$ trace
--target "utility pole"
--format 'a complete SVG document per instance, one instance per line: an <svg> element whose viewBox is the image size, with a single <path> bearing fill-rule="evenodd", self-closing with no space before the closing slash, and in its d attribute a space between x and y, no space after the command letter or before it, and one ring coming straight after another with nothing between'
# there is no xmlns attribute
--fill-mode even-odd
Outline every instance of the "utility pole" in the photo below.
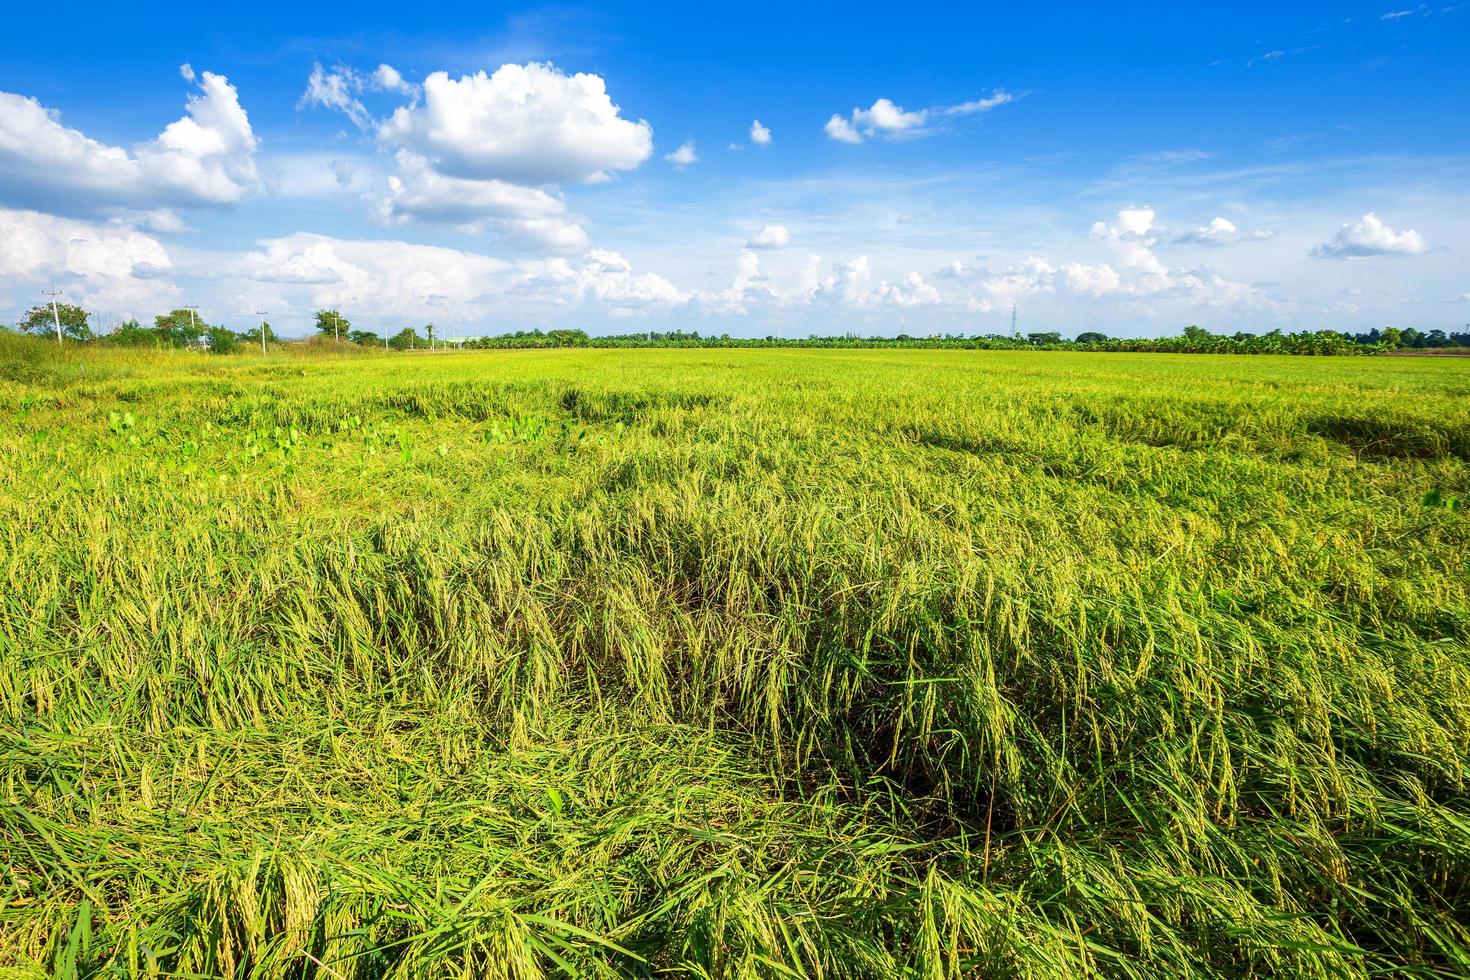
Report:
<svg viewBox="0 0 1470 980"><path fill-rule="evenodd" d="M340 340L339 317L335 310L333 312L334 332L334 338L336 342L340 344Z"/></svg>
<svg viewBox="0 0 1470 980"><path fill-rule="evenodd" d="M386 353L390 349L388 335L386 325L383 329L383 335L384 349Z"/></svg>
<svg viewBox="0 0 1470 980"><path fill-rule="evenodd" d="M57 342L59 347L62 345L62 333L56 297L62 294L57 290L52 290L45 294L52 297L51 303L55 325Z"/></svg>
<svg viewBox="0 0 1470 980"><path fill-rule="evenodd" d="M262 322L260 330L261 340L262 355L265 356L267 352L266 345L266 337L268 325L265 319L269 314L265 311L256 311L256 314L262 316Z"/></svg>
<svg viewBox="0 0 1470 980"><path fill-rule="evenodd" d="M1013 303L1011 321L1012 332L1014 336L1017 332L1018 305L1014 302Z"/></svg>

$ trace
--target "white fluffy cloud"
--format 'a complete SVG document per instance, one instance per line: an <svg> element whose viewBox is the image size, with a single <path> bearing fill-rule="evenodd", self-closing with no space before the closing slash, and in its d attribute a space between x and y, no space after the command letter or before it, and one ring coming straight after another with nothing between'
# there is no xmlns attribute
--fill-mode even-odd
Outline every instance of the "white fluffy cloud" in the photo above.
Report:
<svg viewBox="0 0 1470 980"><path fill-rule="evenodd" d="M556 251L585 248L588 240L584 228L567 217L564 201L544 190L495 180L468 180L435 173L423 158L403 149L396 156L398 172L387 179L387 192L376 200L378 217L388 224L411 220L451 223L473 233L491 227L514 244L533 250Z"/></svg>
<svg viewBox="0 0 1470 980"><path fill-rule="evenodd" d="M749 131L749 136L752 143L761 146L769 145L772 141L772 137L771 130L757 119L752 122Z"/></svg>
<svg viewBox="0 0 1470 980"><path fill-rule="evenodd" d="M763 249L777 249L786 247L790 242L790 233L784 224L766 224L747 241L747 247Z"/></svg>
<svg viewBox="0 0 1470 980"><path fill-rule="evenodd" d="M174 267L169 255L159 241L130 228L97 224L35 212L0 209L0 278L38 290L55 284L63 289L67 301L80 303L92 309L144 315L151 306L169 302L178 294L172 285L158 278Z"/></svg>
<svg viewBox="0 0 1470 980"><path fill-rule="evenodd" d="M258 143L236 91L224 76L206 72L198 76L185 64L180 73L198 89L188 97L185 115L167 126L158 137L128 149L104 144L60 123L59 113L42 106L36 99L0 92L0 197L7 203L64 213L115 213L119 210L151 211L162 208L230 205L249 194L259 182L254 158Z"/></svg>
<svg viewBox="0 0 1470 980"><path fill-rule="evenodd" d="M589 73L566 75L551 64L503 65L489 76L484 71L454 79L442 71L432 73L423 82L423 101L400 107L378 127L378 138L426 157L437 172L466 179L499 180L531 186L567 182L596 182L606 179L612 171L636 168L652 153L652 129L646 121L624 119L608 94L602 77Z"/></svg>
<svg viewBox="0 0 1470 980"><path fill-rule="evenodd" d="M682 144L675 150L665 155L664 159L673 165L677 169L681 170L688 166L698 162L699 158L696 151L694 142L690 140Z"/></svg>
<svg viewBox="0 0 1470 980"><path fill-rule="evenodd" d="M691 295L679 289L661 275L647 273L635 273L629 261L616 251L593 248L576 264L564 257L522 264L522 274L512 287L512 293L540 302L560 306L597 305L618 318L654 310L666 310L689 301Z"/></svg>
<svg viewBox="0 0 1470 980"><path fill-rule="evenodd" d="M1206 225L1197 227L1176 237L1174 243L1219 247L1251 241L1263 241L1274 237L1274 232L1267 230L1241 231L1233 222L1223 217L1215 217Z"/></svg>
<svg viewBox="0 0 1470 980"><path fill-rule="evenodd" d="M1120 274L1110 265L1105 263L1093 265L1073 262L1064 264L1060 269L1066 287L1073 292L1096 296L1104 296L1121 292L1123 288Z"/></svg>
<svg viewBox="0 0 1470 980"><path fill-rule="evenodd" d="M305 232L260 242L260 249L243 256L239 269L255 286L246 290L246 305L308 309L316 305L363 311L383 320L395 322L471 322L486 315L494 306L494 294L505 286L509 264L501 260L460 250L395 241L340 239Z"/></svg>
<svg viewBox="0 0 1470 980"><path fill-rule="evenodd" d="M831 115L823 129L830 139L851 144L858 144L869 138L900 139L933 133L932 121L982 113L1014 101L1018 97L998 89L992 96L953 105L932 107L908 111L886 98L879 98L867 109L853 108L848 118L838 114Z"/></svg>
<svg viewBox="0 0 1470 980"><path fill-rule="evenodd" d="M1123 271L1108 263L1067 262L1059 265L1035 255L1019 263L995 270L975 269L957 261L940 271L944 278L973 281L974 291L966 301L967 308L977 312L1005 311L1026 298L1065 292L1080 297L1114 297L1135 298L1167 295L1186 299L1191 303L1212 306L1263 303L1260 291L1246 284L1228 281L1213 273L1169 268L1152 253L1154 220L1152 209L1140 208L1122 211L1113 221L1095 223L1092 237L1106 241L1123 258Z"/></svg>
<svg viewBox="0 0 1470 980"><path fill-rule="evenodd" d="M388 64L380 64L373 74L373 80L376 87L382 91L393 92L407 95L415 91L415 87L404 79L400 72Z"/></svg>
<svg viewBox="0 0 1470 980"><path fill-rule="evenodd" d="M647 122L624 119L597 74L566 75L551 64L503 65L489 76L483 71L453 79L444 71L430 73L419 90L386 64L370 76L350 69L315 70L302 101L338 108L357 120L369 118L352 93L368 87L414 95L411 101L372 126L381 145L396 147L397 172L388 178L385 192L371 195L378 218L391 223L409 220L449 223L469 232L493 231L517 247L538 252L579 251L589 245L585 228L566 214L566 205L555 192L556 185L569 182L594 183L607 179L612 171L636 168L652 154L652 131ZM665 157L681 169L698 160L692 141Z"/></svg>
<svg viewBox="0 0 1470 980"><path fill-rule="evenodd" d="M856 144L875 136L896 137L923 127L928 118L929 110L907 111L886 98L878 98L869 109L853 108L849 120L837 114L829 118L824 129L830 138L843 142Z"/></svg>
<svg viewBox="0 0 1470 980"><path fill-rule="evenodd" d="M836 141L852 144L857 144L863 142L863 137L851 123L839 114L833 114L825 124L824 130L828 137Z"/></svg>
<svg viewBox="0 0 1470 980"><path fill-rule="evenodd" d="M1090 237L1107 243L1132 275L1115 292L1136 296L1168 294L1190 297L1193 301L1209 305L1223 305L1248 301L1257 302L1263 299L1258 289L1247 284L1228 281L1208 270L1192 271L1169 266L1153 251L1163 230L1156 222L1156 212L1151 208L1139 207L1120 210L1113 220L1094 222Z"/></svg>
<svg viewBox="0 0 1470 980"><path fill-rule="evenodd" d="M1357 221L1343 224L1331 240L1315 247L1310 254L1323 258L1349 258L1388 255L1416 255L1430 252L1430 245L1420 233L1409 228L1399 233L1388 226L1371 211Z"/></svg>

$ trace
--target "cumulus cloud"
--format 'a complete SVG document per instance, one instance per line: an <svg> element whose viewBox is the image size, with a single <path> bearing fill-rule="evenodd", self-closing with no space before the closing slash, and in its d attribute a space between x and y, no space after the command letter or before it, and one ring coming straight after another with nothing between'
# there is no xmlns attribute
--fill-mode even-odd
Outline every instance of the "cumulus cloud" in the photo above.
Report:
<svg viewBox="0 0 1470 980"><path fill-rule="evenodd" d="M909 138L934 132L932 121L982 113L1017 100L1017 96L1003 90L997 90L992 96L948 106L937 106L909 111L886 98L879 98L867 109L853 108L847 118L837 114L832 115L825 125L824 130L830 139L851 144L863 143L865 139L877 138L890 140Z"/></svg>
<svg viewBox="0 0 1470 980"><path fill-rule="evenodd" d="M495 295L506 283L511 265L499 259L453 249L394 241L341 239L303 232L260 242L260 248L243 256L238 271L258 285L253 292L254 301L303 307L318 306L370 310L374 316L398 322L426 320L464 322L480 318L493 308Z"/></svg>
<svg viewBox="0 0 1470 980"><path fill-rule="evenodd" d="M976 296L974 306L981 311L1007 307L1025 297L1054 292L1056 269L1049 260L1032 255L1021 263L985 275L978 283L979 292Z"/></svg>
<svg viewBox="0 0 1470 980"><path fill-rule="evenodd" d="M1127 267L1158 280L1167 279L1168 270L1152 251L1157 242L1156 213L1151 207L1133 207L1120 210L1112 221L1098 221L1092 225L1090 233L1092 238L1108 243Z"/></svg>
<svg viewBox="0 0 1470 980"><path fill-rule="evenodd" d="M1103 296L1123 292L1122 278L1111 265L1105 263L1093 265L1072 262L1065 264L1060 268L1066 287L1073 292L1097 296Z"/></svg>
<svg viewBox="0 0 1470 980"><path fill-rule="evenodd" d="M886 98L878 98L869 109L853 108L848 120L835 113L828 121L825 128L829 137L838 141L857 144L876 136L894 138L923 127L930 115L927 109L907 111Z"/></svg>
<svg viewBox="0 0 1470 980"><path fill-rule="evenodd" d="M553 251L584 248L587 244L586 231L567 217L564 201L544 190L495 180L470 180L442 175L431 169L423 158L404 149L395 156L399 171L387 179L387 192L375 200L377 216L387 224L413 220L450 223L472 232L493 228L514 243L534 249Z"/></svg>
<svg viewBox="0 0 1470 980"><path fill-rule="evenodd" d="M757 119L752 122L749 131L749 136L752 143L761 146L769 145L772 141L772 137L771 130Z"/></svg>
<svg viewBox="0 0 1470 980"><path fill-rule="evenodd" d="M178 293L170 284L156 280L173 269L173 262L161 243L137 230L113 225L101 225L32 211L0 209L0 279L37 288L55 283L64 287L68 301L114 311L144 311L151 305L171 302Z"/></svg>
<svg viewBox="0 0 1470 980"><path fill-rule="evenodd" d="M1156 223L1156 212L1147 206L1121 209L1112 220L1095 222L1091 229L1091 238L1107 243L1118 257L1130 277L1108 291L1137 297L1163 295L1185 296L1197 303L1214 306L1264 302L1264 297L1257 288L1248 284L1230 281L1209 270L1186 270L1167 266L1154 251L1161 230ZM1103 280L1094 280L1100 285L1109 278L1104 275ZM1079 277L1079 286L1088 280Z"/></svg>
<svg viewBox="0 0 1470 980"><path fill-rule="evenodd" d="M681 170L688 166L698 162L699 158L696 152L693 140L681 144L676 150L664 156L665 160L673 164L675 168Z"/></svg>
<svg viewBox="0 0 1470 980"><path fill-rule="evenodd" d="M1231 221L1222 217L1215 217L1207 225L1201 226L1177 236L1174 240L1176 244L1187 244L1216 247L1236 244L1251 241L1261 241L1274 237L1274 232L1267 230L1242 231Z"/></svg>
<svg viewBox="0 0 1470 980"><path fill-rule="evenodd" d="M235 89L224 76L205 71L197 76L187 64L180 73L197 88L187 99L185 116L169 124L157 137L128 149L104 144L62 124L58 112L45 108L36 99L0 92L0 196L6 203L60 213L92 214L125 209L152 211L160 208L222 206L239 201L258 185L255 155L258 143Z"/></svg>
<svg viewBox="0 0 1470 980"><path fill-rule="evenodd" d="M858 144L863 142L863 137L851 123L839 114L833 114L823 128L828 137L836 141L852 144Z"/></svg>
<svg viewBox="0 0 1470 980"><path fill-rule="evenodd" d="M652 154L652 127L645 121L626 120L609 96L602 77L584 72L568 76L551 64L532 63L524 65L504 64L489 76L484 71L454 79L441 70L424 79L422 101L398 108L376 130L381 141L408 149L429 161L437 172L464 179L499 180L531 186L567 182L591 183L606 180L613 171L636 168Z"/></svg>
<svg viewBox="0 0 1470 980"><path fill-rule="evenodd" d="M373 74L374 85L381 91L392 92L407 95L415 91L415 87L404 79L401 73L390 65L385 63L379 65Z"/></svg>
<svg viewBox="0 0 1470 980"><path fill-rule="evenodd" d="M661 275L647 273L636 273L627 259L616 251L595 248L589 250L577 263L562 257L521 264L522 272L511 287L513 294L560 306L596 305L618 318L658 309L668 309L688 301L692 295L679 289Z"/></svg>
<svg viewBox="0 0 1470 980"><path fill-rule="evenodd" d="M747 247L763 249L777 249L786 247L790 242L790 233L784 224L767 224L747 241Z"/></svg>
<svg viewBox="0 0 1470 980"><path fill-rule="evenodd" d="M1420 233L1409 228L1399 233L1387 225L1371 211L1356 221L1343 224L1331 240L1315 247L1310 254L1320 258L1349 258L1388 255L1415 255L1430 252L1430 245Z"/></svg>
<svg viewBox="0 0 1470 980"><path fill-rule="evenodd" d="M1153 231L1156 213L1151 207L1132 207L1120 210L1112 221L1096 221L1091 227L1091 236L1096 239L1112 241L1147 241L1151 244L1150 232Z"/></svg>
<svg viewBox="0 0 1470 980"><path fill-rule="evenodd" d="M818 275L819 258L812 256L804 281L785 298L785 302L831 306L854 311L865 311L886 308L903 308L936 305L943 301L939 291L916 272L908 272L896 281L878 278L868 257L862 254L848 261L834 263L831 273L823 277Z"/></svg>
<svg viewBox="0 0 1470 980"><path fill-rule="evenodd" d="M736 274L728 288L719 291L698 293L693 299L704 312L721 315L747 315L757 308L781 305L787 301L762 272L758 255L745 248L739 254Z"/></svg>
<svg viewBox="0 0 1470 980"><path fill-rule="evenodd" d="M557 185L605 181L613 171L635 168L652 154L652 131L647 122L623 119L599 75L567 75L551 64L503 65L490 75L483 71L455 78L442 71L431 73L420 87L407 82L399 71L384 63L371 73L344 66L328 69L315 65L300 104L336 109L375 134L381 146L393 149L396 171L367 196L377 220L390 224L411 221L448 223L470 233L493 232L519 248L542 252L579 251L588 246L587 231L568 214ZM382 120L374 119L357 96L366 91L390 92L411 98ZM692 141L666 157L680 169L698 160ZM338 173L339 185L349 186Z"/></svg>

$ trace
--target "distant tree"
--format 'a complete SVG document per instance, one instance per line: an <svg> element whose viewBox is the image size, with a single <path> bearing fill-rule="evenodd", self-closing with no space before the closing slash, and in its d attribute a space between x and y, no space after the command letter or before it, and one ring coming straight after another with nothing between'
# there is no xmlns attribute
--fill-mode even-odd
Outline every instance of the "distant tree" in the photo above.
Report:
<svg viewBox="0 0 1470 980"><path fill-rule="evenodd" d="M1025 334L1028 343L1034 346L1039 346L1062 343L1062 335L1058 332L1033 332Z"/></svg>
<svg viewBox="0 0 1470 980"><path fill-rule="evenodd" d="M54 336L56 329L56 317L59 316L63 337L81 341L91 340L94 336L88 323L89 313L78 306L70 304L58 304L54 316L51 304L33 306L18 325L26 331L38 334Z"/></svg>
<svg viewBox="0 0 1470 980"><path fill-rule="evenodd" d="M120 324L110 333L105 338L109 343L126 347L138 347L155 345L158 341L157 331L145 327L136 319L131 319Z"/></svg>
<svg viewBox="0 0 1470 980"><path fill-rule="evenodd" d="M1401 344L1403 340L1402 332L1399 328L1390 326L1384 329L1381 336L1381 343L1385 346L1391 349L1398 348Z"/></svg>
<svg viewBox="0 0 1470 980"><path fill-rule="evenodd" d="M199 321L195 312L187 309L176 309L165 315L155 316L155 331L160 342L165 346L184 347L197 343L204 334L207 325Z"/></svg>
<svg viewBox="0 0 1470 980"><path fill-rule="evenodd" d="M1075 343L1080 344L1097 344L1107 342L1110 338L1105 334L1093 331L1080 333L1075 339Z"/></svg>
<svg viewBox="0 0 1470 980"><path fill-rule="evenodd" d="M426 334L429 347L433 348L434 342L434 325L431 323L425 325Z"/></svg>
<svg viewBox="0 0 1470 980"><path fill-rule="evenodd" d="M381 344L382 338L380 335L371 331L360 329L355 329L346 334L349 341L361 345L374 345Z"/></svg>
<svg viewBox="0 0 1470 980"><path fill-rule="evenodd" d="M546 335L551 345L556 347L585 346L591 341L584 329L555 329L550 331Z"/></svg>
<svg viewBox="0 0 1470 980"><path fill-rule="evenodd" d="M205 331L205 338L210 352L216 354L230 354L240 352L240 335L222 326L208 326Z"/></svg>
<svg viewBox="0 0 1470 980"><path fill-rule="evenodd" d="M350 322L346 317L341 317L337 310L319 310L315 313L316 327L318 333L327 336L349 336Z"/></svg>
<svg viewBox="0 0 1470 980"><path fill-rule="evenodd" d="M425 342L412 327L407 327L389 339L389 346L395 350L410 350L425 347Z"/></svg>
<svg viewBox="0 0 1470 980"><path fill-rule="evenodd" d="M241 339L257 349L260 345L262 328L264 331L267 344L278 342L278 337L267 321L261 325L248 329L240 334Z"/></svg>

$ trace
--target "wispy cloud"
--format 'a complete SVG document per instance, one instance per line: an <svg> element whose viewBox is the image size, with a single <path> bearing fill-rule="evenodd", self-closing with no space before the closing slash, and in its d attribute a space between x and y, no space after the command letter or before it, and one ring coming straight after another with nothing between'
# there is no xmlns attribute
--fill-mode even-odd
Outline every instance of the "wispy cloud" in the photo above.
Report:
<svg viewBox="0 0 1470 980"><path fill-rule="evenodd" d="M868 109L854 108L847 117L834 113L823 127L830 140L852 144L859 144L869 139L893 140L910 139L933 134L939 127L938 121L985 113L1023 98L1025 93L1017 94L998 88L990 96L950 105L939 105L908 111L887 98L879 98Z"/></svg>
<svg viewBox="0 0 1470 980"><path fill-rule="evenodd" d="M1272 63L1287 57L1308 53L1329 46L1325 43L1303 46L1290 49L1274 49L1248 59L1246 63L1248 68L1258 63Z"/></svg>

